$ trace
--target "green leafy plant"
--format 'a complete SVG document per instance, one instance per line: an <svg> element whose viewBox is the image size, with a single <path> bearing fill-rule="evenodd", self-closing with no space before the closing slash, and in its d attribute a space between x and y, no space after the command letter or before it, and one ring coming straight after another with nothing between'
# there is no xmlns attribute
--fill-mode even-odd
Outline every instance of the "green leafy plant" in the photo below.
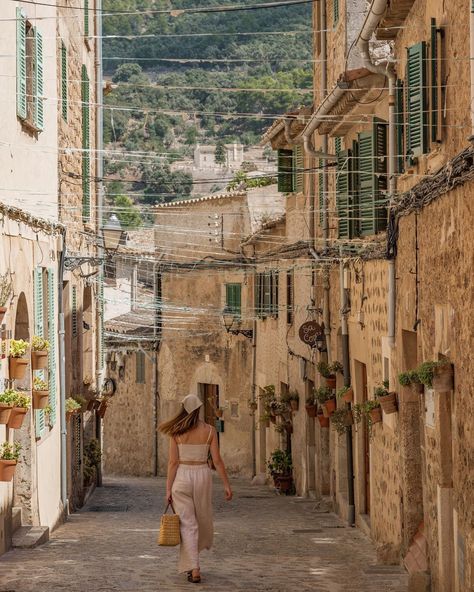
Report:
<svg viewBox="0 0 474 592"><path fill-rule="evenodd" d="M385 381L382 386L380 386L376 387L374 391L374 395L376 399L382 397L386 396L389 394L388 389L388 382L386 387L385 385Z"/></svg>
<svg viewBox="0 0 474 592"><path fill-rule="evenodd" d="M344 409L337 409L331 416L330 420L332 423L337 433L341 435L348 431L350 428L351 423L348 416L351 414L351 411Z"/></svg>
<svg viewBox="0 0 474 592"><path fill-rule="evenodd" d="M342 386L337 392L337 398L341 398L345 396L348 391L349 391L351 387L349 386Z"/></svg>
<svg viewBox="0 0 474 592"><path fill-rule="evenodd" d="M32 337L31 347L32 351L49 351L50 347L50 343L42 337L36 335Z"/></svg>
<svg viewBox="0 0 474 592"><path fill-rule="evenodd" d="M51 415L52 411L52 409L51 405L47 404L43 409L43 413L48 416Z"/></svg>
<svg viewBox="0 0 474 592"><path fill-rule="evenodd" d="M299 396L298 391L294 390L288 392L281 396L281 401L284 403L288 403L291 401L299 401Z"/></svg>
<svg viewBox="0 0 474 592"><path fill-rule="evenodd" d="M31 398L19 391L14 390L10 389L4 392L12 397L12 402L15 407L27 409L31 406Z"/></svg>
<svg viewBox="0 0 474 592"><path fill-rule="evenodd" d="M316 401L320 404L322 404L326 402L333 397L333 394L331 389L327 387L320 387L314 390L314 397Z"/></svg>
<svg viewBox="0 0 474 592"><path fill-rule="evenodd" d="M338 372L343 372L343 366L337 361L335 361L331 364L326 363L328 362L320 361L317 365L317 369L320 374L325 378L329 378L333 377Z"/></svg>
<svg viewBox="0 0 474 592"><path fill-rule="evenodd" d="M317 404L317 401L315 397L314 390L313 393L308 395L307 395L305 403L308 406L313 406Z"/></svg>
<svg viewBox="0 0 474 592"><path fill-rule="evenodd" d="M356 424L360 423L364 417L366 418L369 435L369 438L372 438L372 428L373 426L372 417L370 413L373 409L380 407L380 402L375 399L373 399L354 405L352 409L353 412L354 422Z"/></svg>
<svg viewBox="0 0 474 592"><path fill-rule="evenodd" d="M12 444L5 442L0 445L0 460L19 461L20 453L22 448L20 443L18 441Z"/></svg>
<svg viewBox="0 0 474 592"><path fill-rule="evenodd" d="M270 458L267 463L267 467L269 471L272 476L277 475L290 475L292 471L292 462L291 455L288 451L284 451L280 449L276 449L270 456Z"/></svg>
<svg viewBox="0 0 474 592"><path fill-rule="evenodd" d="M97 470L99 466L101 461L102 453L99 443L97 439L91 439L84 447L84 455L83 457L84 461L83 466L84 476L86 483L90 484L96 476Z"/></svg>
<svg viewBox="0 0 474 592"><path fill-rule="evenodd" d="M270 421L272 416L271 416L269 412L265 412L263 413L262 413L259 419L259 420L261 423L265 423L268 421Z"/></svg>
<svg viewBox="0 0 474 592"><path fill-rule="evenodd" d="M409 371L403 372L399 374L398 379L401 386L407 387L413 384L421 384L420 378L419 378L417 370L411 370Z"/></svg>
<svg viewBox="0 0 474 592"><path fill-rule="evenodd" d="M87 405L87 399L85 399L82 395L78 394L75 394L70 397L71 398L72 398L81 408Z"/></svg>
<svg viewBox="0 0 474 592"><path fill-rule="evenodd" d="M10 356L14 358L20 358L24 357L29 347L29 343L21 339L22 340L11 340L9 345L10 349Z"/></svg>
<svg viewBox="0 0 474 592"><path fill-rule="evenodd" d="M11 295L13 290L13 286L10 273L6 272L5 274L0 275L0 307L5 307L6 304Z"/></svg>
<svg viewBox="0 0 474 592"><path fill-rule="evenodd" d="M420 382L429 388L432 388L432 384L435 370L436 369L450 364L448 361L443 360L441 361L428 361L423 363L417 368L416 373L418 377Z"/></svg>
<svg viewBox="0 0 474 592"><path fill-rule="evenodd" d="M15 400L14 391L10 390L3 391L5 392L0 393L0 403L2 403L8 405L13 405Z"/></svg>
<svg viewBox="0 0 474 592"><path fill-rule="evenodd" d="M66 406L66 412L71 413L73 413L81 409L81 404L73 398L72 397L68 397L65 402Z"/></svg>
<svg viewBox="0 0 474 592"><path fill-rule="evenodd" d="M47 391L48 389L48 384L42 379L38 377L35 377L33 381L33 389L36 391Z"/></svg>

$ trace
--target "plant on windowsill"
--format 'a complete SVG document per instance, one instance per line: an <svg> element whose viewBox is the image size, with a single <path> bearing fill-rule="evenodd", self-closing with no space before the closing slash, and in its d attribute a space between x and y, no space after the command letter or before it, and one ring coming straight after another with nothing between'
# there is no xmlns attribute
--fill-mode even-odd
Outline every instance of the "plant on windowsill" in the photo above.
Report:
<svg viewBox="0 0 474 592"><path fill-rule="evenodd" d="M328 387L320 387L314 391L314 396L317 401L321 407L323 411L324 417L329 417L335 411L336 407L336 399L334 398L332 389Z"/></svg>
<svg viewBox="0 0 474 592"><path fill-rule="evenodd" d="M338 390L337 393L337 398L349 403L353 402L354 393L353 392L353 388L350 386L344 386Z"/></svg>
<svg viewBox="0 0 474 592"><path fill-rule="evenodd" d="M49 391L48 384L42 379L38 377L35 377L33 383L33 409L37 410L44 409L48 405L49 397Z"/></svg>
<svg viewBox="0 0 474 592"><path fill-rule="evenodd" d="M292 411L298 411L299 407L299 395L298 393L295 389L294 391L290 391L281 396L281 399L282 403L286 404Z"/></svg>
<svg viewBox="0 0 474 592"><path fill-rule="evenodd" d="M287 493L291 491L293 478L292 477L292 460L291 455L288 451L284 451L280 449L276 449L272 453L268 462L267 463L267 467L274 481L275 487L281 491Z"/></svg>
<svg viewBox="0 0 474 592"><path fill-rule="evenodd" d="M44 369L48 367L48 354L50 347L49 342L43 338L39 336L35 335L32 339L31 346L31 354L32 370L37 370Z"/></svg>
<svg viewBox="0 0 474 592"><path fill-rule="evenodd" d="M81 411L81 404L72 397L68 397L65 402L66 412L66 420L69 421L73 415Z"/></svg>
<svg viewBox="0 0 474 592"><path fill-rule="evenodd" d="M342 372L343 368L339 361L334 361L331 365L324 361L320 361L317 365L317 369L321 376L326 379L326 385L328 388L335 389L336 387L336 375L338 372Z"/></svg>
<svg viewBox="0 0 474 592"><path fill-rule="evenodd" d="M9 378L13 380L18 379L23 379L25 375L28 364L28 360L25 356L30 344L22 339L18 340L11 339L9 343Z"/></svg>
<svg viewBox="0 0 474 592"><path fill-rule="evenodd" d="M14 402L14 398L11 393L13 391L8 390L0 394L0 425L7 425L10 419L13 408Z"/></svg>
<svg viewBox="0 0 474 592"><path fill-rule="evenodd" d="M417 370L408 370L410 371L403 372L399 374L398 379L401 386L406 387L411 387L414 392L421 394L424 392L424 386L420 380L418 374Z"/></svg>
<svg viewBox="0 0 474 592"><path fill-rule="evenodd" d="M6 305L12 293L13 289L10 272L6 272L6 273L0 276L0 325L7 311L7 307Z"/></svg>
<svg viewBox="0 0 474 592"><path fill-rule="evenodd" d="M381 386L376 387L374 391L375 399L379 401L381 407L385 414L389 414L396 413L398 409L397 404L397 397L395 392L389 392L389 385L388 381L384 381Z"/></svg>
<svg viewBox="0 0 474 592"><path fill-rule="evenodd" d="M11 429L19 429L22 427L24 419L31 405L31 398L20 391L11 389L4 392L11 397L13 406L7 425Z"/></svg>
<svg viewBox="0 0 474 592"><path fill-rule="evenodd" d="M417 369L417 374L421 383L427 387L442 392L448 392L454 389L454 374L453 365L447 360L442 360L440 361L428 361L421 364Z"/></svg>
<svg viewBox="0 0 474 592"><path fill-rule="evenodd" d="M311 395L307 396L305 404L305 408L307 413L310 418L315 418L317 413L317 401L315 400L314 393Z"/></svg>
<svg viewBox="0 0 474 592"><path fill-rule="evenodd" d="M0 446L0 481L5 482L10 482L13 478L20 455L21 447L20 443L16 442L12 444L5 442Z"/></svg>
<svg viewBox="0 0 474 592"><path fill-rule="evenodd" d="M354 423L354 419L351 411L347 409L336 409L330 419L337 433L341 435L347 432Z"/></svg>

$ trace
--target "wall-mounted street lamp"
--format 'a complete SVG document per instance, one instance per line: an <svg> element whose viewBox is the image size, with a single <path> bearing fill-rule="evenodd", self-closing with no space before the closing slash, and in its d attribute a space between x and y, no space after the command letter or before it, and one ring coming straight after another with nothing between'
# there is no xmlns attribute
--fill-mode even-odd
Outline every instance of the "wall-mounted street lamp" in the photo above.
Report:
<svg viewBox="0 0 474 592"><path fill-rule="evenodd" d="M223 323L227 333L234 335L242 335L249 339L253 339L253 330L249 329L233 328L236 323L236 316L234 312L230 308L226 306L223 311L222 317Z"/></svg>
<svg viewBox="0 0 474 592"><path fill-rule="evenodd" d="M326 341L326 339L324 333L318 333L315 338L314 346L316 347L316 348L320 353L327 352Z"/></svg>
<svg viewBox="0 0 474 592"><path fill-rule="evenodd" d="M82 255L72 256L65 255L64 260L64 268L69 271L76 269L86 263L92 266L98 266L104 263L106 259L112 258L114 256L118 249L124 233L119 220L115 214L112 214L107 222L101 229L102 239L102 246L105 252L105 257L81 256Z"/></svg>

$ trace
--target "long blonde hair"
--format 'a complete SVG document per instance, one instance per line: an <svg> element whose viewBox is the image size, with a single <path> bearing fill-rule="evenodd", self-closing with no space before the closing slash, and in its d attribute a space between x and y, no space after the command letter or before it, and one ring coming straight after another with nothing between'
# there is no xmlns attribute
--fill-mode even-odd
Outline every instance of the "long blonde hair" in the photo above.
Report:
<svg viewBox="0 0 474 592"><path fill-rule="evenodd" d="M187 412L182 405L180 412L176 416L169 420L160 424L159 427L159 431L171 437L182 435L195 427L199 423L200 408L196 409L190 413Z"/></svg>

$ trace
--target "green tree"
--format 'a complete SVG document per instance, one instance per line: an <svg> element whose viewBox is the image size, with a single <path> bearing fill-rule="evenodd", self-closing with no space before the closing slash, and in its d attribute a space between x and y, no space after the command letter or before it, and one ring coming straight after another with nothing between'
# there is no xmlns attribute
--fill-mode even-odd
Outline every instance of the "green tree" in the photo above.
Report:
<svg viewBox="0 0 474 592"><path fill-rule="evenodd" d="M225 141L219 140L216 145L215 156L215 162L218 164L225 165L226 163L226 148L224 142Z"/></svg>
<svg viewBox="0 0 474 592"><path fill-rule="evenodd" d="M142 223L142 218L139 210L132 199L125 195L119 195L115 197L114 202L115 211L119 219L121 224L124 229L133 229L139 227Z"/></svg>

